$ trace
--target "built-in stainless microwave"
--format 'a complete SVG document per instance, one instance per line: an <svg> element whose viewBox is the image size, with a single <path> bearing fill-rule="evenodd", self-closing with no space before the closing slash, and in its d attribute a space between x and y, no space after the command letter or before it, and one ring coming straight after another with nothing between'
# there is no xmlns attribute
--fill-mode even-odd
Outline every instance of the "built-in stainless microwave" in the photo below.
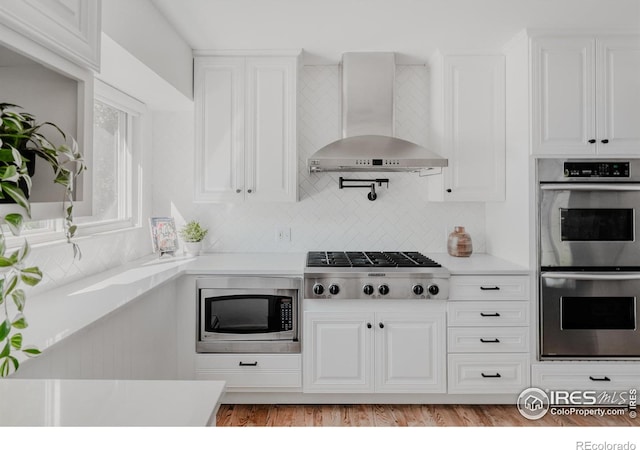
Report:
<svg viewBox="0 0 640 450"><path fill-rule="evenodd" d="M198 330L196 342L196 351L200 353L270 353L275 352L296 353L300 351L299 330L299 294L301 290L301 279L282 277L218 277L204 278L196 280L197 296L197 320Z"/></svg>

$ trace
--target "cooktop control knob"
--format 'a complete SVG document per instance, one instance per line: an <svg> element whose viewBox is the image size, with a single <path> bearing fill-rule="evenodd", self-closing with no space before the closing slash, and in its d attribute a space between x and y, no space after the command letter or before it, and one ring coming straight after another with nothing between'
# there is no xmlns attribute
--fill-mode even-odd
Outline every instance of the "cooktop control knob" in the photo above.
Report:
<svg viewBox="0 0 640 450"><path fill-rule="evenodd" d="M313 287L313 293L316 295L322 295L324 292L324 288L322 284L316 283Z"/></svg>
<svg viewBox="0 0 640 450"><path fill-rule="evenodd" d="M331 295L337 295L340 291L340 290L339 286L335 284L331 284L329 287L329 291Z"/></svg>
<svg viewBox="0 0 640 450"><path fill-rule="evenodd" d="M415 295L422 295L424 292L424 290L423 286L418 284L413 286L412 290Z"/></svg>
<svg viewBox="0 0 640 450"><path fill-rule="evenodd" d="M374 287L372 285L368 284L363 286L363 293L367 295L372 295L374 291Z"/></svg>
<svg viewBox="0 0 640 450"><path fill-rule="evenodd" d="M437 295L440 291L439 287L436 285L430 285L428 288L429 295L430 294L434 296Z"/></svg>
<svg viewBox="0 0 640 450"><path fill-rule="evenodd" d="M386 295L389 293L389 289L388 285L384 284L383 284L379 286L378 290L381 295Z"/></svg>

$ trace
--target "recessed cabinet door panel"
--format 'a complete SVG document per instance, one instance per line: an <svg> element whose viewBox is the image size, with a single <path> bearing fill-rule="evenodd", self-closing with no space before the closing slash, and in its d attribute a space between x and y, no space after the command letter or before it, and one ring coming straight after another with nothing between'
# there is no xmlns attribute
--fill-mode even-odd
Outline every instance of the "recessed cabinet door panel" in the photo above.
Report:
<svg viewBox="0 0 640 450"><path fill-rule="evenodd" d="M404 392L408 393L427 392L445 392L445 317L444 313L440 314L406 314L383 313L376 315L375 331L376 335L376 392Z"/></svg>
<svg viewBox="0 0 640 450"><path fill-rule="evenodd" d="M593 154L596 150L595 142L588 142L596 138L595 121L595 82L594 78L595 50L595 40L590 38L550 37L535 39L532 44L532 84L533 120L532 150L534 154Z"/></svg>
<svg viewBox="0 0 640 450"><path fill-rule="evenodd" d="M196 201L232 201L242 197L244 189L244 105L243 58L196 59L195 67L196 143L196 165L195 169Z"/></svg>
<svg viewBox="0 0 640 450"><path fill-rule="evenodd" d="M445 184L449 190L444 200L485 201L504 200L505 142L505 74L504 57L499 55L466 56L446 56L445 61L445 76L448 80L445 84L445 148L449 148L451 164L445 171Z"/></svg>
<svg viewBox="0 0 640 450"><path fill-rule="evenodd" d="M291 139L291 130L295 128L295 96L292 90L295 86L291 79L295 76L295 63L289 58L247 58L246 62L247 78L247 163L246 167L247 191L247 200L296 201L296 170L295 143Z"/></svg>
<svg viewBox="0 0 640 450"><path fill-rule="evenodd" d="M598 154L637 154L640 148L640 37L616 37L597 40L597 98Z"/></svg>
<svg viewBox="0 0 640 450"><path fill-rule="evenodd" d="M366 326L373 322L373 314L349 313L305 313L304 349L304 379L303 392L310 392L318 391L325 392L371 392L373 387L371 364L372 364L372 339L373 329Z"/></svg>

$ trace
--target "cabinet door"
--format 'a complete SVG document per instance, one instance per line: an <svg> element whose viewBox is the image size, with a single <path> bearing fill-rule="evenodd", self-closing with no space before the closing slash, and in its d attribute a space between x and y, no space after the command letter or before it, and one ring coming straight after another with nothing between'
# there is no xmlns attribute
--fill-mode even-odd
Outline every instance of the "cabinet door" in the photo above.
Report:
<svg viewBox="0 0 640 450"><path fill-rule="evenodd" d="M376 374L375 383L377 392L432 393L446 393L445 370L445 341L445 312L439 313L382 313L376 314L376 321L374 325L376 337L375 348Z"/></svg>
<svg viewBox="0 0 640 450"><path fill-rule="evenodd" d="M373 314L369 313L337 312L331 313L306 312L304 322L304 351L303 392L373 392L373 376L372 372L373 350Z"/></svg>
<svg viewBox="0 0 640 450"><path fill-rule="evenodd" d="M231 201L242 200L244 195L244 57L202 57L195 60L194 73L194 91L196 114L195 118L196 140L195 175L195 201ZM176 149L177 154L181 149Z"/></svg>
<svg viewBox="0 0 640 450"><path fill-rule="evenodd" d="M532 152L539 155L594 154L596 150L595 109L595 40L590 38L549 37L532 40Z"/></svg>
<svg viewBox="0 0 640 450"><path fill-rule="evenodd" d="M246 199L250 201L296 201L297 193L296 128L296 81L297 63L294 57L247 57L246 62L247 94L246 105L247 110L246 117Z"/></svg>
<svg viewBox="0 0 640 450"><path fill-rule="evenodd" d="M444 64L444 149L448 149L449 167L444 170L444 200L473 201L493 201L504 200L505 180L505 64L503 55L464 55L460 56L446 56Z"/></svg>
<svg viewBox="0 0 640 450"><path fill-rule="evenodd" d="M598 154L637 154L640 149L640 36L633 37L615 37L598 40L596 44L597 54L596 58L597 64L596 80L597 84L597 113L596 120L597 126Z"/></svg>
<svg viewBox="0 0 640 450"><path fill-rule="evenodd" d="M0 24L3 24L60 55L84 67L99 71L100 67L100 0L71 1L35 0L24 1L0 0Z"/></svg>

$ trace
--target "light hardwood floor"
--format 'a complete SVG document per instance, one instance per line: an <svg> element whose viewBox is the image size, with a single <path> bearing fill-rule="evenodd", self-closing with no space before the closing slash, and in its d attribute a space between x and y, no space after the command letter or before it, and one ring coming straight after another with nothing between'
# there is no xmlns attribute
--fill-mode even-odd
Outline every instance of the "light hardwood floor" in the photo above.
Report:
<svg viewBox="0 0 640 450"><path fill-rule="evenodd" d="M365 426L369 427L406 426L640 426L640 418L631 419L627 412L622 416L586 417L575 415L559 416L548 413L540 420L529 420L520 415L516 407L511 405L390 405L372 404L370 405L222 405L217 415L217 426L293 426L297 427L312 426Z"/></svg>

